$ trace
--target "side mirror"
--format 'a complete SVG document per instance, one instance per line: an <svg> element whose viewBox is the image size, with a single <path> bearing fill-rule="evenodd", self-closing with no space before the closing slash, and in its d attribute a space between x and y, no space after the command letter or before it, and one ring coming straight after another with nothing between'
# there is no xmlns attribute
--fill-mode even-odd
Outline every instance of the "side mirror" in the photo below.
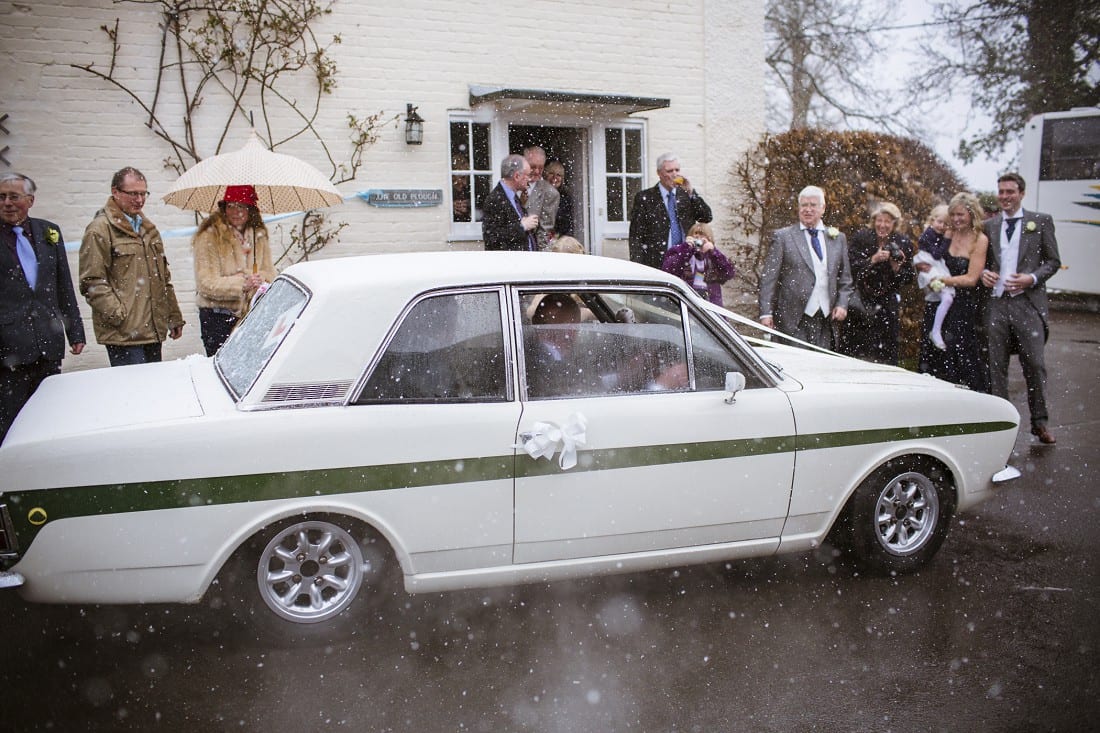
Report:
<svg viewBox="0 0 1100 733"><path fill-rule="evenodd" d="M746 385L746 378L741 372L727 372L725 376L725 389L728 393L725 402L732 405L735 401L737 393L744 389Z"/></svg>

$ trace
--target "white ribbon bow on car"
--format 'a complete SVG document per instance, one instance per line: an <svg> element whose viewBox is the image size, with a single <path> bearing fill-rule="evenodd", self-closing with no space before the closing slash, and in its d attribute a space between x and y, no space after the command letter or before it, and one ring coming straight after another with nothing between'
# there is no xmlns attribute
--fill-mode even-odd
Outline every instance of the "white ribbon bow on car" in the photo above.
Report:
<svg viewBox="0 0 1100 733"><path fill-rule="evenodd" d="M560 450L559 467L565 471L577 465L577 447L586 445L586 419L581 413L572 413L561 427L550 421L535 423L531 428L520 435L522 442L512 446L523 450L534 459L543 458L552 459L554 454Z"/></svg>

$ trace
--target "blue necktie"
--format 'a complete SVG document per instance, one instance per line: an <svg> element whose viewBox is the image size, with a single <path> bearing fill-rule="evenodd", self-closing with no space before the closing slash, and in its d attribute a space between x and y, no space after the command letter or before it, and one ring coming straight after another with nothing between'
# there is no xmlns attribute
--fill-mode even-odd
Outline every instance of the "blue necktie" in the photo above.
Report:
<svg viewBox="0 0 1100 733"><path fill-rule="evenodd" d="M813 249L819 260L823 260L823 254L818 236L818 230L815 228L809 230Z"/></svg>
<svg viewBox="0 0 1100 733"><path fill-rule="evenodd" d="M1014 218L1006 218L1006 241L1011 239L1013 235L1016 224L1020 217Z"/></svg>
<svg viewBox="0 0 1100 733"><path fill-rule="evenodd" d="M35 289L37 277L37 259L32 245L24 234L22 226L14 226L12 229L15 235L16 241L16 251L26 279L31 289Z"/></svg>
<svg viewBox="0 0 1100 733"><path fill-rule="evenodd" d="M670 232L669 230L670 240L669 245L673 246L684 241L684 236L682 228L677 218L675 197L674 193L670 191L667 198L667 207L670 223Z"/></svg>

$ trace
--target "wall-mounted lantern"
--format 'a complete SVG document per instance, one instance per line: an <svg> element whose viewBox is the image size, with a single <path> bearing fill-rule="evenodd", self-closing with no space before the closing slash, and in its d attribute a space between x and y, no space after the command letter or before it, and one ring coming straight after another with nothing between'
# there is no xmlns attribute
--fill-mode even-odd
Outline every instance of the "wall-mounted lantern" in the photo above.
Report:
<svg viewBox="0 0 1100 733"><path fill-rule="evenodd" d="M418 145L422 144L423 138L423 125L424 121L417 112L418 108L409 103L407 104L406 125L406 143L409 145Z"/></svg>

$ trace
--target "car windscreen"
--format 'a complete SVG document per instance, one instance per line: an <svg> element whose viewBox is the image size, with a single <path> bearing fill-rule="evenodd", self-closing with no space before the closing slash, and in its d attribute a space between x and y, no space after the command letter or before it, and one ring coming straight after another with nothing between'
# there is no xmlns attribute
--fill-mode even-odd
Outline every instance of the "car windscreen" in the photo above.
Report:
<svg viewBox="0 0 1100 733"><path fill-rule="evenodd" d="M290 280L278 279L271 286L256 302L252 309L240 323L214 357L216 369L238 400L246 393L283 340L303 310L308 299L307 294Z"/></svg>

